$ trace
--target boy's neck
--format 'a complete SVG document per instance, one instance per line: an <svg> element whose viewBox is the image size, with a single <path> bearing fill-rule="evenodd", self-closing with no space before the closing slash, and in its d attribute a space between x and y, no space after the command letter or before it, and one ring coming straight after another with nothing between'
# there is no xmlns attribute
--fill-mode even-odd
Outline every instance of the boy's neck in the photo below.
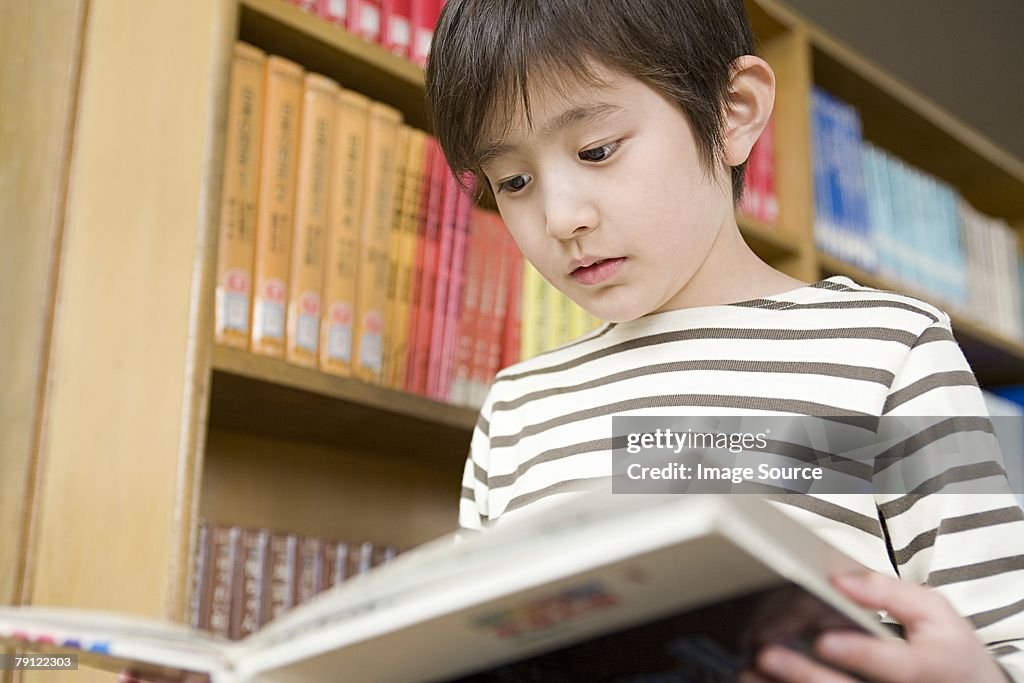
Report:
<svg viewBox="0 0 1024 683"><path fill-rule="evenodd" d="M722 305L766 297L797 289L808 284L777 270L760 259L743 239L734 215L730 211L720 228L708 256L684 288L664 307L655 312L703 306Z"/></svg>

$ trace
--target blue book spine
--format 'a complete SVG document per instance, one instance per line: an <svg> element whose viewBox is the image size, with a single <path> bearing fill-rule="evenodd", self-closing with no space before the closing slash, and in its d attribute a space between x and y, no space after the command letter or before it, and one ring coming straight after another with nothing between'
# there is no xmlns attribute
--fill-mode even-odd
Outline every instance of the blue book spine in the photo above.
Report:
<svg viewBox="0 0 1024 683"><path fill-rule="evenodd" d="M812 92L812 143L814 167L815 205L815 222L814 231L817 245L822 252L833 255L831 226L829 219L833 202L828 181L826 117L826 94L817 87Z"/></svg>

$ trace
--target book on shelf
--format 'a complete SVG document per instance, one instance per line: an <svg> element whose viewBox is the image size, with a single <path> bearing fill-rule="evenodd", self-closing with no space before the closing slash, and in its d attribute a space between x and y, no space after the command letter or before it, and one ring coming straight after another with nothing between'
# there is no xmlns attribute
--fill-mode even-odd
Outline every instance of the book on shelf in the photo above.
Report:
<svg viewBox="0 0 1024 683"><path fill-rule="evenodd" d="M197 550L194 561L189 623L195 629L233 640L241 639L320 593L392 560L400 553L395 546L324 538L277 530L202 522L199 527Z"/></svg>
<svg viewBox="0 0 1024 683"><path fill-rule="evenodd" d="M261 142L259 192L255 248L253 316L251 334L251 352L283 358L285 349L286 311L296 186L300 121L305 71L298 64L271 54L267 61L265 88L264 127Z"/></svg>
<svg viewBox="0 0 1024 683"><path fill-rule="evenodd" d="M238 41L234 47L230 81L229 107L225 140L224 169L219 231L215 303L215 340L220 344L245 350L249 345L256 215L260 161L260 143L263 121L263 100L266 53L252 46Z"/></svg>
<svg viewBox="0 0 1024 683"><path fill-rule="evenodd" d="M305 79L301 120L294 226L288 297L285 358L288 362L305 367L316 367L318 363L324 270L325 234L327 229L330 177L339 86L335 81L314 73L307 73Z"/></svg>
<svg viewBox="0 0 1024 683"><path fill-rule="evenodd" d="M365 184L363 171L366 152L366 130L371 100L364 95L342 88L337 100L335 136L328 202L326 249L323 289L322 319L320 328L319 367L324 372L344 376L350 376L356 303L356 288L361 218Z"/></svg>
<svg viewBox="0 0 1024 683"><path fill-rule="evenodd" d="M769 118L768 123L751 150L748 160L745 174L744 191L738 208L741 213L769 226L777 222L779 215L779 209L775 178L775 116Z"/></svg>
<svg viewBox="0 0 1024 683"><path fill-rule="evenodd" d="M809 653L809 641L828 629L851 629L893 639L876 615L854 605L829 585L829 574L863 571L863 567L763 500L751 495L613 495L599 490L545 507L545 514L530 516L458 544L448 536L405 553L386 565L321 594L236 643L172 623L93 611L31 607L0 607L0 641L34 651L79 653L82 664L115 670L129 666L144 675L186 670L210 674L213 683L356 680L602 680L639 674L673 676L680 680L733 681L762 644L782 643Z"/></svg>

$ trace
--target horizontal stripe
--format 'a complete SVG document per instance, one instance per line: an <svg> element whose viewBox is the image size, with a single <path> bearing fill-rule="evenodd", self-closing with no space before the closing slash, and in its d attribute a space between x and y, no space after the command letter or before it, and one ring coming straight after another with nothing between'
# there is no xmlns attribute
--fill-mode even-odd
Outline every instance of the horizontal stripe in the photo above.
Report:
<svg viewBox="0 0 1024 683"><path fill-rule="evenodd" d="M883 415L888 413L905 403L938 388L959 386L974 387L978 386L974 375L968 371L950 371L933 373L911 384L904 388L890 394L882 410Z"/></svg>
<svg viewBox="0 0 1024 683"><path fill-rule="evenodd" d="M641 377L674 372L731 372L764 373L769 375L788 374L798 374L817 375L863 381L889 387L895 376L890 372L871 367L833 363L721 360L708 359L673 362L638 367L572 385L554 387L525 394L518 399L494 402L491 414L516 409L530 402L558 395L564 395L590 390ZM757 377L750 380L757 381Z"/></svg>
<svg viewBox="0 0 1024 683"><path fill-rule="evenodd" d="M1024 555L1017 555L999 558L957 567L933 571L929 573L928 584L934 587L994 576L1001 573L1024 570Z"/></svg>
<svg viewBox="0 0 1024 683"><path fill-rule="evenodd" d="M1013 645L1001 645L990 650L991 654L997 657L1001 657L1015 653L1022 652L1019 648Z"/></svg>
<svg viewBox="0 0 1024 683"><path fill-rule="evenodd" d="M910 311L923 316L934 323L939 322L939 317L932 313L927 311L922 308L902 301L888 300L859 300L820 302L803 304L786 302L774 302L769 300L761 299L735 305L762 308L776 308L790 311L815 310L846 310L855 309L862 310L884 308ZM765 305L759 305L762 301Z"/></svg>
<svg viewBox="0 0 1024 683"><path fill-rule="evenodd" d="M917 454L926 447L942 439L955 434L985 433L994 436L994 428L989 418L982 416L958 416L944 419L895 444L878 455L875 461L875 473L880 474L895 463L900 462L912 455ZM895 425L902 427L912 425L921 418L908 418L904 421L890 422L900 418L892 416L882 422L882 428L891 431L896 429ZM883 434L880 440L888 441L887 435ZM991 445L996 447L997 443L993 441ZM992 450L992 455L996 456L996 451Z"/></svg>
<svg viewBox="0 0 1024 683"><path fill-rule="evenodd" d="M505 373L495 379L493 387L508 382L560 372L582 366L594 361L631 350L684 341L730 340L785 341L810 341L852 339L859 339L875 341L890 341L910 347L918 336L900 329L876 327L856 328L800 329L772 328L697 328L654 334L633 338L606 348L590 352L575 359L550 366L515 373L511 372Z"/></svg>
<svg viewBox="0 0 1024 683"><path fill-rule="evenodd" d="M555 417L543 422L527 426L518 433L492 437L490 441L491 448L513 447L525 438L537 435L554 428L588 419L653 408L678 407L698 407L733 408L757 411L793 413L820 417L824 419L867 429L875 429L878 419L867 414L807 401L782 399L767 397L703 394L677 394L673 395L642 397L603 405Z"/></svg>
<svg viewBox="0 0 1024 683"><path fill-rule="evenodd" d="M506 513L519 509L527 505L556 494L568 492L575 492L588 490L599 479L589 478L564 480L539 490L521 495L510 500L505 510Z"/></svg>
<svg viewBox="0 0 1024 683"><path fill-rule="evenodd" d="M947 535L992 526L1024 520L1024 511L1019 507L1014 506L943 519L939 526L919 534L909 543L901 549L894 550L894 556L897 563L902 566L908 563L920 551L933 546L938 535Z"/></svg>
<svg viewBox="0 0 1024 683"><path fill-rule="evenodd" d="M461 489L461 499L469 501L475 503L476 499L475 490L470 487L463 486Z"/></svg>
<svg viewBox="0 0 1024 683"><path fill-rule="evenodd" d="M933 326L926 329L920 336L915 344L915 348L919 347L925 344L939 341L957 343L955 337L951 331L945 327Z"/></svg>
<svg viewBox="0 0 1024 683"><path fill-rule="evenodd" d="M968 620L974 625L977 630L991 625L1008 618L1024 613L1024 599L1022 599L1002 607L984 611L968 616Z"/></svg>
<svg viewBox="0 0 1024 683"><path fill-rule="evenodd" d="M864 532L882 540L884 535L877 519L822 499L807 495L789 494L765 496L770 500L808 511L830 520L836 521Z"/></svg>
<svg viewBox="0 0 1024 683"><path fill-rule="evenodd" d="M545 451L527 461L520 464L514 472L508 474L492 476L488 482L492 490L503 488L514 485L516 481L534 467L541 464L555 462L568 457L593 452L612 451L614 439L610 438L593 440Z"/></svg>
<svg viewBox="0 0 1024 683"><path fill-rule="evenodd" d="M926 495L936 493L947 485L995 476L1005 476L1005 470L997 463L991 461L951 468L927 480L906 495L894 500L880 505L879 509L885 518L889 519L905 513Z"/></svg>

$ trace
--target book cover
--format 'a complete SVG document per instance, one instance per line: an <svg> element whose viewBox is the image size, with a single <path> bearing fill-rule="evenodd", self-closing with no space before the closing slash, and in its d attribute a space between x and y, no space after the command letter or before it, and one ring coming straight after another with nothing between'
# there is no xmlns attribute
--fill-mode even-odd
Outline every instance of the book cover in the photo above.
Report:
<svg viewBox="0 0 1024 683"><path fill-rule="evenodd" d="M266 58L264 51L240 41L235 44L231 69L218 249L215 303L215 341L220 344L246 350L249 344L252 295L252 276L255 242L256 214L259 186L259 156L264 102L263 98Z"/></svg>
<svg viewBox="0 0 1024 683"><path fill-rule="evenodd" d="M175 624L97 612L28 607L0 607L0 641L26 649L79 652L84 664L116 670L125 667L205 672L216 683L357 680L527 680L533 671L544 681L557 674L572 680L608 680L654 672L675 680L732 681L761 644L780 642L808 653L810 639L829 629L860 630L880 638L894 638L873 613L853 605L828 583L829 574L864 571L863 567L776 508L752 495L616 496L598 490L563 502L541 514L456 545L449 536L406 553L361 577L322 594L238 643L226 643ZM373 550L357 549L359 565L373 565ZM607 664L593 653L617 652ZM416 657L395 657L394 652L417 652Z"/></svg>
<svg viewBox="0 0 1024 683"><path fill-rule="evenodd" d="M331 374L347 376L352 374L352 355L360 242L360 222L363 211L365 180L364 172L370 99L349 89L342 89L338 97L333 158L328 201L328 222L321 329L320 370Z"/></svg>
<svg viewBox="0 0 1024 683"><path fill-rule="evenodd" d="M318 74L306 74L300 138L295 214L289 287L286 340L286 361L301 366L314 368L318 365L322 294L324 282L324 250L328 211L328 199L339 86L335 81Z"/></svg>
<svg viewBox="0 0 1024 683"><path fill-rule="evenodd" d="M254 275L253 314L250 349L255 353L277 357L284 357L286 312L295 198L304 70L298 64L272 54L267 58L263 133L261 137L259 195L257 214Z"/></svg>
<svg viewBox="0 0 1024 683"><path fill-rule="evenodd" d="M360 242L357 272L356 311L353 351L353 375L369 383L380 383L382 379L383 345L387 316L386 305L390 228L393 215L394 175L398 129L402 122L402 114L396 109L380 102L370 102L366 143L365 184L366 196L362 208L360 224Z"/></svg>

